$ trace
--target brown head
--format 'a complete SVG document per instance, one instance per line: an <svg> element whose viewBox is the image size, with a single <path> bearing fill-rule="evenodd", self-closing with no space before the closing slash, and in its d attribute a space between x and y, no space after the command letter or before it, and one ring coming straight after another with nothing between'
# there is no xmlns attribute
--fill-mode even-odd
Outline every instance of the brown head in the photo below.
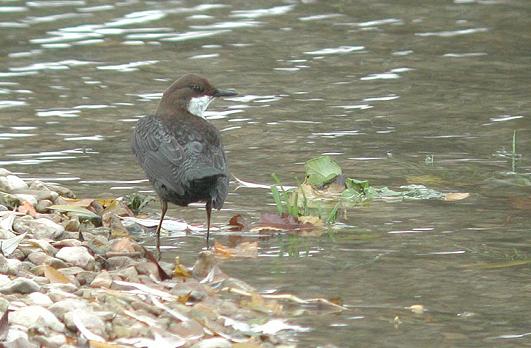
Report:
<svg viewBox="0 0 531 348"><path fill-rule="evenodd" d="M180 112L188 112L197 116L202 117L204 112L212 100L217 97L234 96L238 94L233 90L220 90L211 85L207 79L195 74L186 74L174 82L171 86L166 89L158 106L156 113L157 116L170 116Z"/></svg>

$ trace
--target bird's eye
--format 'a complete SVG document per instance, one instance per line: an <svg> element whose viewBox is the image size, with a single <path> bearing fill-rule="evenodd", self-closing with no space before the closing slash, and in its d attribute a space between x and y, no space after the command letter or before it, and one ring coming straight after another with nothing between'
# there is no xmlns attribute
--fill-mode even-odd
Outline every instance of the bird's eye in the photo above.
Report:
<svg viewBox="0 0 531 348"><path fill-rule="evenodd" d="M196 92L203 92L203 88L201 86L197 85L191 85L190 88Z"/></svg>

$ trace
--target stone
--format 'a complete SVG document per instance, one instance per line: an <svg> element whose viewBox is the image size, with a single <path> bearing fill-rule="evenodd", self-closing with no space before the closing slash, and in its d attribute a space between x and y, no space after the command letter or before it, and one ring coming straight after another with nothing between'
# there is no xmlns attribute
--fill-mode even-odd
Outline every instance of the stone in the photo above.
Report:
<svg viewBox="0 0 531 348"><path fill-rule="evenodd" d="M54 304L53 303L53 302L48 295L44 294L40 292L33 292L27 296L27 298L31 303L31 304L40 306L44 307L48 307Z"/></svg>
<svg viewBox="0 0 531 348"><path fill-rule="evenodd" d="M9 270L9 265L7 260L4 256L0 254L0 274L7 274Z"/></svg>
<svg viewBox="0 0 531 348"><path fill-rule="evenodd" d="M7 176L13 174L10 171L4 168L0 168L0 176Z"/></svg>
<svg viewBox="0 0 531 348"><path fill-rule="evenodd" d="M33 339L39 343L40 343L42 347L51 348L58 348L63 347L66 343L66 339L65 335L60 334L56 334L54 335L46 336L40 335L34 336Z"/></svg>
<svg viewBox="0 0 531 348"><path fill-rule="evenodd" d="M8 274L13 275L17 274L19 267L22 262L18 259L14 258L9 258L7 259L8 269Z"/></svg>
<svg viewBox="0 0 531 348"><path fill-rule="evenodd" d="M81 311L71 311L67 312L64 316L64 320L66 327L73 331L77 331L77 326L74 322L74 316L76 316L76 320L78 320L91 332L106 339L107 335L105 328L105 324L103 320L97 315L91 311Z"/></svg>
<svg viewBox="0 0 531 348"><path fill-rule="evenodd" d="M0 228L0 240L12 238L17 236L12 232L2 228Z"/></svg>
<svg viewBox="0 0 531 348"><path fill-rule="evenodd" d="M211 338L205 339L192 345L192 348L231 348L232 346L231 342L224 338L220 337L215 337Z"/></svg>
<svg viewBox="0 0 531 348"><path fill-rule="evenodd" d="M44 199L39 201L38 202L35 207L36 211L40 213L46 213L50 210L47 209L54 204L53 203L51 200Z"/></svg>
<svg viewBox="0 0 531 348"><path fill-rule="evenodd" d="M9 175L5 176L0 176L0 191L11 193L22 190L26 190L28 189L28 185L20 178L14 175Z"/></svg>
<svg viewBox="0 0 531 348"><path fill-rule="evenodd" d="M44 240L34 239L30 239L27 241L37 246L48 255L53 256L56 254L57 250L57 249L53 247L50 243Z"/></svg>
<svg viewBox="0 0 531 348"><path fill-rule="evenodd" d="M107 270L123 269L131 266L135 266L138 262L127 256L115 256L107 259L106 266Z"/></svg>
<svg viewBox="0 0 531 348"><path fill-rule="evenodd" d="M0 205L4 206L10 209L10 210L14 210L16 208L20 205L20 200L13 195L11 194L0 191Z"/></svg>
<svg viewBox="0 0 531 348"><path fill-rule="evenodd" d="M49 287L48 285L48 289L46 292L47 294L54 303L67 299L76 299L79 297L71 293L65 291L52 285L50 285Z"/></svg>
<svg viewBox="0 0 531 348"><path fill-rule="evenodd" d="M107 271L103 270L98 274L90 284L90 287L95 288L110 288L113 280L111 276Z"/></svg>
<svg viewBox="0 0 531 348"><path fill-rule="evenodd" d="M56 255L57 258L67 262L75 266L78 266L86 270L93 270L95 266L95 261L94 257L90 254L86 248L80 246L78 247L65 247L59 250Z"/></svg>
<svg viewBox="0 0 531 348"><path fill-rule="evenodd" d="M76 273L76 278L80 284L81 285L86 285L91 284L93 280L94 280L98 273L96 272L86 271L84 271L77 274Z"/></svg>
<svg viewBox="0 0 531 348"><path fill-rule="evenodd" d="M68 198L76 198L74 193L69 189L65 187L58 185L46 183L45 186L50 190L56 192L61 196Z"/></svg>
<svg viewBox="0 0 531 348"><path fill-rule="evenodd" d="M14 311L9 316L9 320L10 324L17 324L29 328L49 328L54 331L59 332L65 332L65 327L51 311L41 306L32 305L30 306L24 307Z"/></svg>
<svg viewBox="0 0 531 348"><path fill-rule="evenodd" d="M80 223L78 218L76 217L72 217L64 224L65 230L71 232L75 232L79 231L80 227Z"/></svg>
<svg viewBox="0 0 531 348"><path fill-rule="evenodd" d="M11 277L10 279L9 276L4 274L0 274L0 287L10 282L11 281Z"/></svg>
<svg viewBox="0 0 531 348"><path fill-rule="evenodd" d="M33 252L28 255L27 260L31 262L36 265L40 265L44 263L44 262L49 256L45 253L41 251L35 251L37 252Z"/></svg>
<svg viewBox="0 0 531 348"><path fill-rule="evenodd" d="M34 292L39 291L41 287L34 281L30 279L26 278L17 278L0 287L0 293L7 294L19 293L22 294L28 294Z"/></svg>
<svg viewBox="0 0 531 348"><path fill-rule="evenodd" d="M63 234L64 230L63 226L45 218L34 219L28 216L23 216L25 217L16 218L12 228L19 233L28 233L33 235L35 239L56 239Z"/></svg>
<svg viewBox="0 0 531 348"><path fill-rule="evenodd" d="M72 311L86 311L90 309L87 303L77 298L67 298L59 301L55 303L51 306L49 308L50 311L56 315L59 319L64 320L65 313Z"/></svg>
<svg viewBox="0 0 531 348"><path fill-rule="evenodd" d="M36 198L32 195L28 194L13 194L13 196L14 196L22 202L24 202L25 201L29 203L34 207L36 206L38 202Z"/></svg>

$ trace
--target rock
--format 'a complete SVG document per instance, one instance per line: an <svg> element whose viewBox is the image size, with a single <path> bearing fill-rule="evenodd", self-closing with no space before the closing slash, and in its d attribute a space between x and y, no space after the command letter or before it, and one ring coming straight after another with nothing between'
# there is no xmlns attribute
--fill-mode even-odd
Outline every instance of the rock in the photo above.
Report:
<svg viewBox="0 0 531 348"><path fill-rule="evenodd" d="M135 267L132 266L125 269L117 271L119 276L124 280L126 281L133 282L139 282L138 273Z"/></svg>
<svg viewBox="0 0 531 348"><path fill-rule="evenodd" d="M0 274L0 287L10 282L11 280L11 278L8 278L10 277L4 274Z"/></svg>
<svg viewBox="0 0 531 348"><path fill-rule="evenodd" d="M51 311L41 306L32 305L30 306L24 307L14 311L9 316L9 322L12 324L17 324L29 328L37 328L39 329L47 327L57 332L65 332L65 327Z"/></svg>
<svg viewBox="0 0 531 348"><path fill-rule="evenodd" d="M28 189L28 185L20 178L14 175L9 175L5 176L0 176L0 191L11 193L22 190L26 190Z"/></svg>
<svg viewBox="0 0 531 348"><path fill-rule="evenodd" d="M4 206L12 210L19 206L20 204L20 200L13 195L11 194L0 191L0 205Z"/></svg>
<svg viewBox="0 0 531 348"><path fill-rule="evenodd" d="M10 171L4 168L0 168L0 176L7 176L13 174Z"/></svg>
<svg viewBox="0 0 531 348"><path fill-rule="evenodd" d="M107 259L106 265L106 269L109 270L121 269L126 268L131 266L135 266L138 262L127 256L115 256Z"/></svg>
<svg viewBox="0 0 531 348"><path fill-rule="evenodd" d="M27 241L35 245L36 245L43 251L48 255L53 256L56 254L57 250L51 244L44 240L34 239L30 239Z"/></svg>
<svg viewBox="0 0 531 348"><path fill-rule="evenodd" d="M88 271L84 271L77 274L76 273L76 278L80 285L87 285L92 283L92 282L99 273L95 272Z"/></svg>
<svg viewBox="0 0 531 348"><path fill-rule="evenodd" d="M65 231L63 226L45 218L34 219L28 216L16 218L12 228L19 233L28 233L33 235L35 239L57 239Z"/></svg>
<svg viewBox="0 0 531 348"><path fill-rule="evenodd" d="M105 325L104 321L97 316L94 312L90 311L70 311L65 314L64 318L65 326L74 331L78 331L77 326L74 322L74 316L76 316L76 321L79 320L87 329L93 333L105 338L108 336L105 329Z"/></svg>
<svg viewBox="0 0 531 348"><path fill-rule="evenodd" d="M206 339L196 343L196 344L192 345L192 348L231 348L232 344L226 339L219 337L215 337L207 339Z"/></svg>
<svg viewBox="0 0 531 348"><path fill-rule="evenodd" d="M65 291L57 287L52 284L51 284L47 286L48 290L46 292L47 294L54 303L67 299L76 299L79 297L71 293Z"/></svg>
<svg viewBox="0 0 531 348"><path fill-rule="evenodd" d="M67 312L74 311L84 312L90 309L87 303L77 298L68 298L59 301L50 306L49 310L56 315L59 319L64 320L64 317Z"/></svg>
<svg viewBox="0 0 531 348"><path fill-rule="evenodd" d="M53 202L50 200L45 199L38 201L38 202L35 207L36 211L40 213L45 213L49 212L48 208L53 205Z"/></svg>
<svg viewBox="0 0 531 348"><path fill-rule="evenodd" d="M109 238L111 231L111 229L107 227L99 227L95 228L92 228L86 231L94 235L100 235L106 237L104 238Z"/></svg>
<svg viewBox="0 0 531 348"><path fill-rule="evenodd" d="M0 313L6 313L4 312L8 310L10 304L8 300L5 299L0 297Z"/></svg>
<svg viewBox="0 0 531 348"><path fill-rule="evenodd" d="M0 293L7 294L18 293L22 294L26 294L34 292L39 291L41 287L34 281L30 279L26 278L17 278L0 287Z"/></svg>
<svg viewBox="0 0 531 348"><path fill-rule="evenodd" d="M90 284L90 287L95 288L110 288L113 280L111 276L107 271L103 270L98 274Z"/></svg>
<svg viewBox="0 0 531 348"><path fill-rule="evenodd" d="M36 198L32 195L28 194L13 194L13 196L14 196L22 202L25 201L29 203L34 207L36 206L38 202Z"/></svg>
<svg viewBox="0 0 531 348"><path fill-rule="evenodd" d="M7 274L9 270L9 265L7 260L4 256L0 254L0 273L3 274Z"/></svg>
<svg viewBox="0 0 531 348"><path fill-rule="evenodd" d="M34 292L30 294L27 297L31 303L31 304L40 306L44 307L48 307L54 304L53 303L53 302L48 295L38 292Z"/></svg>
<svg viewBox="0 0 531 348"><path fill-rule="evenodd" d="M16 328L10 327L7 333L7 337L5 339L2 343L3 346L7 348L39 348L38 345L30 342L27 332L20 330L23 328L20 326Z"/></svg>
<svg viewBox="0 0 531 348"><path fill-rule="evenodd" d="M0 240L12 238L16 236L13 232L6 230L2 228L0 228Z"/></svg>
<svg viewBox="0 0 531 348"><path fill-rule="evenodd" d="M75 198L75 194L69 189L65 187L58 185L46 183L45 186L52 191L54 191L58 193L61 196L69 198Z"/></svg>
<svg viewBox="0 0 531 348"><path fill-rule="evenodd" d="M64 344L66 344L66 339L65 335L60 334L56 334L54 335L46 336L38 335L33 337L34 340L40 343L42 347L52 348L56 348L63 347Z"/></svg>
<svg viewBox="0 0 531 348"><path fill-rule="evenodd" d="M7 258L8 270L8 274L13 275L14 275L18 272L19 266L19 265L23 262L15 258L9 258L8 260Z"/></svg>
<svg viewBox="0 0 531 348"><path fill-rule="evenodd" d="M72 217L64 224L65 230L71 232L75 232L79 231L80 227L80 223L78 218L76 217Z"/></svg>
<svg viewBox="0 0 531 348"><path fill-rule="evenodd" d="M78 266L84 269L89 270L93 270L95 265L95 261L94 257L90 254L86 248L81 246L77 247L65 247L59 250L56 255L57 258L65 261L75 266Z"/></svg>
<svg viewBox="0 0 531 348"><path fill-rule="evenodd" d="M28 255L27 260L31 262L36 265L40 265L43 264L47 257L49 257L47 254L41 251L35 251L37 252L33 252Z"/></svg>

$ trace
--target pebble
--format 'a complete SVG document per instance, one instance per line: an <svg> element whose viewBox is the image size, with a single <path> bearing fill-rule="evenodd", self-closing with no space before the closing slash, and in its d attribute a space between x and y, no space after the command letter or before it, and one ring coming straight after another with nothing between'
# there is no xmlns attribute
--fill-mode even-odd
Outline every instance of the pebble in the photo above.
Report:
<svg viewBox="0 0 531 348"><path fill-rule="evenodd" d="M53 202L50 200L45 200L47 199L43 200L38 201L38 202L35 207L36 211L40 213L44 213L48 212L48 208L53 205Z"/></svg>
<svg viewBox="0 0 531 348"><path fill-rule="evenodd" d="M9 316L9 322L13 324L17 324L29 328L41 328L46 327L51 329L57 332L65 332L65 327L51 311L41 306L32 305L30 306L24 307L14 311Z"/></svg>
<svg viewBox="0 0 531 348"><path fill-rule="evenodd" d="M231 348L232 344L226 339L219 337L213 337L215 338L211 338L203 340L193 345L192 344L192 348Z"/></svg>
<svg viewBox="0 0 531 348"><path fill-rule="evenodd" d="M32 234L34 238L39 239L51 239L56 240L64 231L64 227L61 225L56 223L49 219L45 218L40 218L34 219L29 216L23 216L25 217L16 218L13 224L13 228L16 232L21 233L26 233Z"/></svg>
<svg viewBox="0 0 531 348"><path fill-rule="evenodd" d="M3 274L7 274L9 270L9 265L7 260L4 256L0 254L0 273Z"/></svg>
<svg viewBox="0 0 531 348"><path fill-rule="evenodd" d="M37 198L32 195L28 194L13 194L16 198L23 202L24 201L28 202L29 203L34 207L38 204Z"/></svg>
<svg viewBox="0 0 531 348"><path fill-rule="evenodd" d="M12 280L8 283L0 287L0 293L7 294L18 293L22 294L26 294L34 292L39 291L41 287L34 281L30 279L26 278L17 278Z"/></svg>
<svg viewBox="0 0 531 348"><path fill-rule="evenodd" d="M74 331L77 331L77 326L74 321L74 316L76 317L76 321L79 320L85 327L87 329L93 333L104 338L108 336L105 329L105 324L103 320L97 315L91 311L69 311L64 315L64 320L66 327Z"/></svg>
<svg viewBox="0 0 531 348"><path fill-rule="evenodd" d="M63 247L57 252L56 257L75 266L78 266L86 270L94 270L95 266L95 261L94 257L90 254L86 248L80 246L78 247Z"/></svg>
<svg viewBox="0 0 531 348"><path fill-rule="evenodd" d="M34 292L30 294L29 293L28 298L32 304L45 307L49 307L49 306L53 305L53 302L48 295L44 294L40 292Z"/></svg>
<svg viewBox="0 0 531 348"><path fill-rule="evenodd" d="M107 271L103 270L98 274L90 284L90 287L95 288L110 288L113 280L111 276Z"/></svg>
<svg viewBox="0 0 531 348"><path fill-rule="evenodd" d="M11 193L22 190L27 190L28 186L23 180L18 177L14 175L8 175L4 176L0 176L0 191Z"/></svg>
<svg viewBox="0 0 531 348"><path fill-rule="evenodd" d="M59 319L63 320L66 313L72 311L80 311L80 312L89 310L89 305L85 302L77 298L66 298L68 299L63 299L55 303L49 307L49 310L56 315Z"/></svg>

